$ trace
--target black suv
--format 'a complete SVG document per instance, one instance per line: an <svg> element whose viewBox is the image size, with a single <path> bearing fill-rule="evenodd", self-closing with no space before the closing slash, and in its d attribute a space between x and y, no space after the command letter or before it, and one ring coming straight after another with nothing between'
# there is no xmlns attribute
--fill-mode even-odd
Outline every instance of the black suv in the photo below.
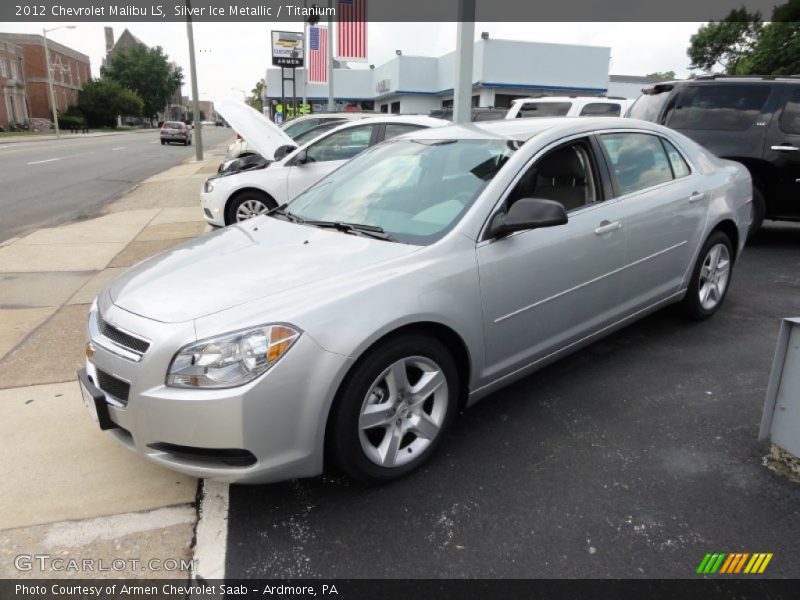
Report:
<svg viewBox="0 0 800 600"><path fill-rule="evenodd" d="M646 89L630 108L627 116L663 124L688 136L718 156L744 164L751 173L754 185L752 234L760 227L764 219L800 221L800 77L777 78L705 76L684 81L660 83Z"/></svg>

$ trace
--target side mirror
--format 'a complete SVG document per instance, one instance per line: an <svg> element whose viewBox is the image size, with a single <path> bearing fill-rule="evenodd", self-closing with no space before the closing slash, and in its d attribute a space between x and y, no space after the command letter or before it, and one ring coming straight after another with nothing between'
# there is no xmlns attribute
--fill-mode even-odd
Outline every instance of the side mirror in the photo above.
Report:
<svg viewBox="0 0 800 600"><path fill-rule="evenodd" d="M307 150L304 149L294 156L294 157L291 161L293 165L302 165L308 163Z"/></svg>
<svg viewBox="0 0 800 600"><path fill-rule="evenodd" d="M288 145L289 144L278 147L274 153L274 160L277 161L281 160L296 149L296 146Z"/></svg>
<svg viewBox="0 0 800 600"><path fill-rule="evenodd" d="M568 218L563 204L553 200L529 198L523 198L514 202L507 213L499 213L493 218L490 228L490 236L495 237L501 237L517 231L561 225L568 223Z"/></svg>

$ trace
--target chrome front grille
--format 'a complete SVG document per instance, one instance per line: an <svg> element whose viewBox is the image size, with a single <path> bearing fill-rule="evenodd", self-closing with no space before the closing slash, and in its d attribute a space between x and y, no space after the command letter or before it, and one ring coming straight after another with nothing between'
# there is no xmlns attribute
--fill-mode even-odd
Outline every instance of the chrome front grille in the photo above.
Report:
<svg viewBox="0 0 800 600"><path fill-rule="evenodd" d="M104 337L117 346L133 354L139 359L146 353L150 346L150 342L123 330L109 323L103 319L102 315L98 311L97 316L97 326L100 333Z"/></svg>

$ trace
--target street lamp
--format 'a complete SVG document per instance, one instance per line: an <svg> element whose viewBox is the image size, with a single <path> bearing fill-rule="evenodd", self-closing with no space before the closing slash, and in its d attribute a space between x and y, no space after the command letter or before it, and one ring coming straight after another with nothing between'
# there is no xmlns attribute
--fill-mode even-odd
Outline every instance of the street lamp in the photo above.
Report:
<svg viewBox="0 0 800 600"><path fill-rule="evenodd" d="M70 29L74 29L77 27L73 25L64 25L49 29L43 29L44 48L46 59L47 77L49 89L54 126L57 138L60 138L60 131L57 116L57 110L51 70L47 40L47 33L63 28Z"/></svg>

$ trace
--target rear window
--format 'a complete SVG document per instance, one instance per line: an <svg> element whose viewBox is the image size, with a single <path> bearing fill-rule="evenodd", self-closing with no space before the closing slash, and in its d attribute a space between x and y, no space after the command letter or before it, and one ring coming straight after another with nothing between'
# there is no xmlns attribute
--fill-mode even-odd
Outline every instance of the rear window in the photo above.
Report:
<svg viewBox="0 0 800 600"><path fill-rule="evenodd" d="M779 122L780 129L787 133L797 134L800 133L800 90L796 90L787 102L782 112Z"/></svg>
<svg viewBox="0 0 800 600"><path fill-rule="evenodd" d="M184 123L180 122L165 122L164 127L168 128L177 129L181 129L184 127Z"/></svg>
<svg viewBox="0 0 800 600"><path fill-rule="evenodd" d="M598 103L596 102L587 104L580 110L580 116L607 116L616 117L620 116L621 110L621 105L616 103Z"/></svg>
<svg viewBox="0 0 800 600"><path fill-rule="evenodd" d="M670 109L666 124L674 129L740 131L748 129L760 114L771 90L767 85L728 84L724 85L689 85L680 91L673 108Z"/></svg>
<svg viewBox="0 0 800 600"><path fill-rule="evenodd" d="M671 87L663 90L649 90L642 94L633 104L630 108L627 115L628 117L652 122L656 122L666 102L670 95Z"/></svg>
<svg viewBox="0 0 800 600"><path fill-rule="evenodd" d="M522 105L516 118L549 117L559 117L567 115L572 105L570 102L527 102Z"/></svg>

